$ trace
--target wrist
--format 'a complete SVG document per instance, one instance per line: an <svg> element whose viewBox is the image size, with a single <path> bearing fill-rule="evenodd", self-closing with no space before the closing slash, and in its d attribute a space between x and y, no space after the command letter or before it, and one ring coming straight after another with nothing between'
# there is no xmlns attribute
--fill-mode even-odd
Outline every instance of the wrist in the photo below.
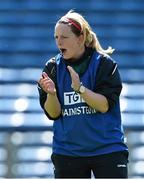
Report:
<svg viewBox="0 0 144 180"><path fill-rule="evenodd" d="M84 93L86 88L85 87L81 81L79 88L77 88L79 89L74 91L80 94L83 94Z"/></svg>
<svg viewBox="0 0 144 180"><path fill-rule="evenodd" d="M51 92L47 92L47 96L50 95L50 96L54 96L58 93L56 93L56 89L55 89Z"/></svg>

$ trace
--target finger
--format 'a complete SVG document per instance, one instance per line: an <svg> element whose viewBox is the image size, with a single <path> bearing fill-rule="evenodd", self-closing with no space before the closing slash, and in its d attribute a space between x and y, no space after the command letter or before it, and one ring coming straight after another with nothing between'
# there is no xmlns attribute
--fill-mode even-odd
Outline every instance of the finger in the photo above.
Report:
<svg viewBox="0 0 144 180"><path fill-rule="evenodd" d="M39 82L41 82L43 79L42 75L38 81Z"/></svg>
<svg viewBox="0 0 144 180"><path fill-rule="evenodd" d="M76 73L72 67L68 66L67 67L70 73L71 77L75 76L74 75L75 73L76 75Z"/></svg>
<svg viewBox="0 0 144 180"><path fill-rule="evenodd" d="M43 82L44 78L43 79L42 75L38 81L39 85L40 84Z"/></svg>
<svg viewBox="0 0 144 180"><path fill-rule="evenodd" d="M48 78L48 76L44 71L42 74L43 79L44 78Z"/></svg>

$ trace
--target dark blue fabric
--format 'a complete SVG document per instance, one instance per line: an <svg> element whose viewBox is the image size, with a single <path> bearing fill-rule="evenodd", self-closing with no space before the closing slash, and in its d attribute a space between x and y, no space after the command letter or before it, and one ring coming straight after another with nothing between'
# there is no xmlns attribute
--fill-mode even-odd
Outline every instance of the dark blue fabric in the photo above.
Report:
<svg viewBox="0 0 144 180"><path fill-rule="evenodd" d="M71 78L66 66L60 54L56 57L57 67L57 78L58 86L57 88L62 109L62 116L54 122L53 130L54 128L53 149L53 153L60 154L72 156L91 156L110 153L113 152L127 150L127 146L124 144L124 140L123 133L121 127L121 120L119 102L117 102L116 106L112 109L105 113L96 112L96 110L89 107L82 99L79 94L75 93L71 87ZM96 86L96 74L99 63L101 59L99 54L95 52L93 55L88 68L84 74L80 78L84 85L84 86L93 91Z"/></svg>

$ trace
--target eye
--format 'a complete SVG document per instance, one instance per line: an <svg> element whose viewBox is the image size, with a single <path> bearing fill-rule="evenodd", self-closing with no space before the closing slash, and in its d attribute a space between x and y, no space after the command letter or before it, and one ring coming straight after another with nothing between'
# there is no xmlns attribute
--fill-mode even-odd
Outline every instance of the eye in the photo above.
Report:
<svg viewBox="0 0 144 180"><path fill-rule="evenodd" d="M58 39L58 36L54 36L55 39Z"/></svg>
<svg viewBox="0 0 144 180"><path fill-rule="evenodd" d="M62 36L63 39L64 37L64 39L69 37L65 36Z"/></svg>
<svg viewBox="0 0 144 180"><path fill-rule="evenodd" d="M56 36L53 37L57 40L58 39L66 39L70 37L66 36L60 36L60 37L56 35Z"/></svg>

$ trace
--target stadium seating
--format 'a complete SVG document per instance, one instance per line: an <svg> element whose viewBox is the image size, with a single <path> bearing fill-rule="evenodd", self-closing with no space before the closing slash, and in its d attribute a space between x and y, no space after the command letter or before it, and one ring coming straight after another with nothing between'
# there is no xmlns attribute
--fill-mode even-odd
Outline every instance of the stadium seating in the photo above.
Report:
<svg viewBox="0 0 144 180"><path fill-rule="evenodd" d="M19 1L15 0L1 0L0 3L0 177L9 178L53 178L53 166L50 158L52 141L52 126L53 122L47 119L40 107L38 100L37 81L47 60L58 53L54 40L54 26L57 20L69 10L74 9L84 15L96 33L104 49L111 45L116 50L112 57L117 63L119 67L121 76L123 83L123 88L121 96L121 100L122 120L126 134L127 142L129 146L130 152L129 177L134 178L144 178L144 172L143 168L144 160L143 151L144 137L143 133L144 127L144 78L143 74L144 66L144 33L143 29L144 23L144 2L141 0L126 0L117 1L113 0L109 1L105 0L72 0L74 1L60 0L56 1L50 0L23 0Z"/></svg>

